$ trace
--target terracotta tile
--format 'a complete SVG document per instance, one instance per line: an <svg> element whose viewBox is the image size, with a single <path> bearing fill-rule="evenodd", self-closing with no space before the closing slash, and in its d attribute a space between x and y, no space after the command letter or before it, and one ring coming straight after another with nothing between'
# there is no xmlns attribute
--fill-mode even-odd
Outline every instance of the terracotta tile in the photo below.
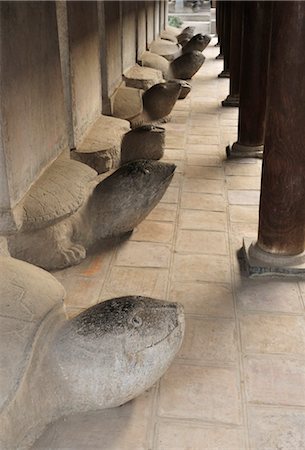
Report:
<svg viewBox="0 0 305 450"><path fill-rule="evenodd" d="M192 253L198 253L218 255L226 255L228 251L225 233L213 231L193 230L179 230L175 247L177 252Z"/></svg>
<svg viewBox="0 0 305 450"><path fill-rule="evenodd" d="M212 135L213 136L203 135L203 136L195 134L188 134L187 140L186 143L186 148L188 144L203 144L207 145L208 144L217 144L219 143L219 139L218 136Z"/></svg>
<svg viewBox="0 0 305 450"><path fill-rule="evenodd" d="M174 228L174 224L169 222L159 222L155 221L145 220L136 227L133 232L130 238L131 241L159 242L162 243L170 243L173 238Z"/></svg>
<svg viewBox="0 0 305 450"><path fill-rule="evenodd" d="M217 144L208 144L202 143L200 144L187 144L186 146L186 150L187 154L202 155L210 155L208 156L215 155L220 155L219 145Z"/></svg>
<svg viewBox="0 0 305 450"><path fill-rule="evenodd" d="M173 272L174 274L174 280L179 281L202 281L217 282L230 283L231 279L229 260L226 256L202 255L190 255L176 254L174 258Z"/></svg>
<svg viewBox="0 0 305 450"><path fill-rule="evenodd" d="M222 168L221 167L209 166L207 166L186 165L185 168L184 172L184 176L188 178L200 178L216 180L223 180L224 178L224 173Z"/></svg>
<svg viewBox="0 0 305 450"><path fill-rule="evenodd" d="M66 291L65 304L70 307L81 307L86 308L91 306L99 302L100 294L103 284L104 280L103 278L93 277L72 276L68 277L61 281Z"/></svg>
<svg viewBox="0 0 305 450"><path fill-rule="evenodd" d="M164 299L166 298L166 294L168 279L168 271L165 269L150 268L130 267L113 267L106 281L101 294L101 299L108 299L113 297L117 297L129 295L141 295L155 298Z"/></svg>
<svg viewBox="0 0 305 450"><path fill-rule="evenodd" d="M210 124L202 126L197 126L192 124L189 128L189 132L188 133L192 135L210 136L214 136L218 138L219 134L219 130L217 126L216 125L214 126L210 125ZM217 138L217 143L219 142Z"/></svg>
<svg viewBox="0 0 305 450"><path fill-rule="evenodd" d="M203 193L189 192L182 192L181 199L181 207L188 209L194 209L216 211L226 211L226 206L224 198L222 195L207 194Z"/></svg>
<svg viewBox="0 0 305 450"><path fill-rule="evenodd" d="M204 367L180 364L173 364L160 381L159 415L169 417L215 421L224 423L241 424L240 403L237 374L234 369L213 367Z"/></svg>
<svg viewBox="0 0 305 450"><path fill-rule="evenodd" d="M232 205L229 207L230 219L233 222L246 222L255 223L255 225L258 221L258 207L256 206L246 206Z"/></svg>
<svg viewBox="0 0 305 450"><path fill-rule="evenodd" d="M159 203L151 212L147 217L146 220L153 220L160 221L171 222L175 221L177 212L177 204L163 203Z"/></svg>
<svg viewBox="0 0 305 450"><path fill-rule="evenodd" d="M254 190L260 190L261 184L261 178L257 176L228 176L226 181L228 189L237 190L247 190L245 189Z"/></svg>
<svg viewBox="0 0 305 450"><path fill-rule="evenodd" d="M304 360L300 360L287 356L280 356L268 355L268 357L248 356L244 359L246 390L248 401L258 403L278 405L286 405L305 406L305 367Z"/></svg>
<svg viewBox="0 0 305 450"><path fill-rule="evenodd" d="M213 180L190 178L186 178L182 186L182 190L185 192L189 192L219 194L223 194L224 188L224 184L222 180Z"/></svg>
<svg viewBox="0 0 305 450"><path fill-rule="evenodd" d="M187 163L188 165L199 166L221 167L222 163L222 159L217 155L211 155L213 156L203 154L199 154L195 153L195 154L188 152L187 157Z"/></svg>
<svg viewBox="0 0 305 450"><path fill-rule="evenodd" d="M157 431L157 450L241 450L245 448L242 430L235 428L230 428L215 424L214 426L210 425L208 426L192 423L181 423L181 421L161 421L158 426Z"/></svg>
<svg viewBox="0 0 305 450"><path fill-rule="evenodd" d="M184 160L185 155L185 151L180 149L172 148L171 149L167 148L166 147L162 160L164 160L165 161L174 159L175 160Z"/></svg>
<svg viewBox="0 0 305 450"><path fill-rule="evenodd" d="M264 311L276 312L299 313L304 310L300 301L297 284L296 282L291 282L287 280L265 279L255 280L245 279L236 287L237 307L243 310Z"/></svg>
<svg viewBox="0 0 305 450"><path fill-rule="evenodd" d="M235 321L226 319L219 319L187 318L185 335L181 350L178 355L178 358L186 360L197 360L197 361L226 363L235 362L237 357Z"/></svg>
<svg viewBox="0 0 305 450"><path fill-rule="evenodd" d="M256 177L261 175L261 164L256 161L252 161L254 162L244 163L237 163L227 162L225 166L225 169L226 175L250 176L256 176Z"/></svg>
<svg viewBox="0 0 305 450"><path fill-rule="evenodd" d="M285 353L305 355L305 318L301 316L277 315L277 316L258 314L244 314L239 317L243 351L247 353Z"/></svg>
<svg viewBox="0 0 305 450"><path fill-rule="evenodd" d="M177 301L183 304L186 313L200 315L205 315L227 317L233 317L234 313L233 298L231 288L227 286L214 283L182 282L176 281L172 283L169 296L170 300Z"/></svg>
<svg viewBox="0 0 305 450"><path fill-rule="evenodd" d="M227 227L227 219L226 214L222 212L182 209L180 212L179 224L179 228L184 229L189 229L221 231L226 231Z"/></svg>
<svg viewBox="0 0 305 450"><path fill-rule="evenodd" d="M294 450L303 450L305 447L305 410L271 408L253 407L249 407L248 418L250 441L251 450L273 449Z"/></svg>
<svg viewBox="0 0 305 450"><path fill-rule="evenodd" d="M252 190L228 190L228 196L229 204L236 205L259 205L260 199L260 191Z"/></svg>
<svg viewBox="0 0 305 450"><path fill-rule="evenodd" d="M170 249L168 246L159 244L143 242L133 242L129 241L124 243L118 250L115 261L115 265L122 266L152 267L161 267L165 268L169 266L170 254Z"/></svg>
<svg viewBox="0 0 305 450"><path fill-rule="evenodd" d="M165 193L160 202L163 203L176 203L178 202L179 192L179 188L177 187L172 187L170 186Z"/></svg>

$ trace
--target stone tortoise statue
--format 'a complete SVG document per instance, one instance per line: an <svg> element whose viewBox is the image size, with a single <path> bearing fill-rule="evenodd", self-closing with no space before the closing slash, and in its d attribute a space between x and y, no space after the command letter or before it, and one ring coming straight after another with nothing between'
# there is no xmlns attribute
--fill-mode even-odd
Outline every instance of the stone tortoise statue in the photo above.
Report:
<svg viewBox="0 0 305 450"><path fill-rule="evenodd" d="M20 207L20 230L15 234L7 237L8 246L11 256L24 260L48 270L60 269L80 263L86 256L87 250L102 239L121 235L131 231L142 221L159 202L169 185L175 170L175 165L163 162L143 160L135 161L122 166L106 178L102 175L98 176L95 170L84 164L73 160L57 160L42 176L31 189Z"/></svg>
<svg viewBox="0 0 305 450"><path fill-rule="evenodd" d="M107 300L92 307L68 321L63 308L64 288L52 275L41 269L25 262L6 256L0 256L0 359L1 363L0 380L0 446L1 450L27 450L43 431L47 424L64 415L118 406L132 399L154 384L167 369L180 348L184 332L184 318L182 306L176 303L135 296L130 296Z"/></svg>

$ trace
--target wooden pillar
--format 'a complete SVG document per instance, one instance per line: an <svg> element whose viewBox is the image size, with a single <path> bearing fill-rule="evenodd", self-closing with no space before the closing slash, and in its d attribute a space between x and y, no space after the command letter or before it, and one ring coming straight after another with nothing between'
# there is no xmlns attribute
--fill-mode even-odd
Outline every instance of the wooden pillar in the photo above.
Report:
<svg viewBox="0 0 305 450"><path fill-rule="evenodd" d="M231 26L230 49L230 90L229 94L226 99L222 102L222 106L226 106L239 107L240 74L241 58L242 41L243 15L243 2L237 1L233 1L231 7Z"/></svg>
<svg viewBox="0 0 305 450"><path fill-rule="evenodd" d="M224 59L224 68L222 72L217 76L220 78L230 78L230 49L231 43L230 39L231 31L231 4L234 2L228 1L224 1L222 6L223 16L223 23L222 40L222 44Z"/></svg>
<svg viewBox="0 0 305 450"><path fill-rule="evenodd" d="M270 37L271 27L271 2L258 1L245 2L244 11L243 44L241 62L240 87L239 119L238 130L238 140L233 144L232 149L228 148L228 157L262 157L265 132L266 98L268 68L269 62Z"/></svg>
<svg viewBox="0 0 305 450"><path fill-rule="evenodd" d="M304 50L305 34L305 3L301 1L284 2L273 2L270 62L267 96L267 109L265 142L263 162L259 223L258 242L249 248L248 252L250 260L263 261L261 265L266 271L266 265L275 272L290 274L305 273L305 176L305 128L304 124L305 110L305 54Z"/></svg>
<svg viewBox="0 0 305 450"><path fill-rule="evenodd" d="M216 59L223 59L223 45L224 17L224 12L223 1L218 0L216 6L216 30L218 38L218 41L216 45L220 47L220 52Z"/></svg>

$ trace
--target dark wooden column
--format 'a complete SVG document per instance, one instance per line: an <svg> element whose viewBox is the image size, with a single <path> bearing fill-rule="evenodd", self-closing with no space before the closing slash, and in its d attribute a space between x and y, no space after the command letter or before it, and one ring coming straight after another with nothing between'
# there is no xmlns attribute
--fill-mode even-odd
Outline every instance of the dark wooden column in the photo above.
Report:
<svg viewBox="0 0 305 450"><path fill-rule="evenodd" d="M241 60L242 38L243 7L243 2L237 1L232 1L231 10L231 28L230 51L230 92L226 99L222 102L222 106L233 106L238 107L239 105L240 73Z"/></svg>
<svg viewBox="0 0 305 450"><path fill-rule="evenodd" d="M305 235L305 85L305 53L304 49L305 37L305 1L273 2L273 15L269 77L267 100L268 104L262 178L262 183L259 224L258 246L268 252L285 255L295 255L304 251ZM294 36L291 40L287 36Z"/></svg>
<svg viewBox="0 0 305 450"><path fill-rule="evenodd" d="M272 5L272 24L269 73L268 77L266 127L263 161L259 222L258 241L249 245L245 239L244 244L244 251L248 265L249 275L271 274L292 275L305 274L305 155L305 128L304 124L305 112L305 54L304 50L305 34L305 1L275 1Z"/></svg>
<svg viewBox="0 0 305 450"><path fill-rule="evenodd" d="M262 157L265 131L266 95L269 58L270 41L271 23L271 9L272 3L264 1L246 1L244 7L243 44L241 62L240 87L239 117L238 130L238 140L233 144L232 149L228 148L227 151L229 157Z"/></svg>
<svg viewBox="0 0 305 450"><path fill-rule="evenodd" d="M230 78L230 47L231 43L230 39L231 31L231 5L232 1L224 1L222 8L223 17L222 40L222 44L224 59L224 68L222 72L217 76L220 78Z"/></svg>
<svg viewBox="0 0 305 450"><path fill-rule="evenodd" d="M216 30L218 38L218 41L216 45L220 47L220 52L216 59L223 59L223 30L223 21L223 1L218 0L216 6Z"/></svg>

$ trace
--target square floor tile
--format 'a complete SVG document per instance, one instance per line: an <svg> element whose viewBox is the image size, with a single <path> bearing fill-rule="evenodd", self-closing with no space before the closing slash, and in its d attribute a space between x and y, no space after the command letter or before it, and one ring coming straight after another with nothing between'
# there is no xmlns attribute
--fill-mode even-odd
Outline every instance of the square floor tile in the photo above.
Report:
<svg viewBox="0 0 305 450"><path fill-rule="evenodd" d="M162 243L169 243L172 241L174 230L174 224L170 222L155 221L145 220L136 227L130 237L131 242L132 241L159 242Z"/></svg>
<svg viewBox="0 0 305 450"><path fill-rule="evenodd" d="M179 195L179 188L177 187L172 187L170 186L167 190L163 196L160 201L160 203L178 203Z"/></svg>
<svg viewBox="0 0 305 450"><path fill-rule="evenodd" d="M112 267L111 271L105 283L101 296L104 299L129 295L138 295L151 297L153 298L166 299L167 284L169 275L166 269L131 267Z"/></svg>
<svg viewBox="0 0 305 450"><path fill-rule="evenodd" d="M181 199L181 208L199 210L222 211L226 211L226 204L223 196L222 195L191 192L182 192Z"/></svg>
<svg viewBox="0 0 305 450"><path fill-rule="evenodd" d="M230 283L231 279L230 267L228 258L224 256L206 255L192 255L176 254L174 258L173 272L175 281L204 281L226 283Z"/></svg>
<svg viewBox="0 0 305 450"><path fill-rule="evenodd" d="M261 184L261 177L255 176L228 176L226 182L227 180L227 185L228 189L237 190L260 190Z"/></svg>
<svg viewBox="0 0 305 450"><path fill-rule="evenodd" d="M239 222L254 223L258 223L258 207L256 206L248 206L230 205L229 209L230 219L233 222Z"/></svg>
<svg viewBox="0 0 305 450"><path fill-rule="evenodd" d="M277 315L277 316L258 314L242 314L239 319L241 330L241 335L243 351L247 353L287 353L305 355L305 318L301 316ZM305 371L305 363L304 368Z"/></svg>
<svg viewBox="0 0 305 450"><path fill-rule="evenodd" d="M206 193L217 194L223 194L224 190L224 183L222 180L204 179L190 178L186 178L182 186L182 190L185 192Z"/></svg>
<svg viewBox="0 0 305 450"><path fill-rule="evenodd" d="M197 166L202 166L221 167L222 163L222 160L220 156L216 155L208 155L193 153L188 152L186 161L188 165Z"/></svg>
<svg viewBox="0 0 305 450"><path fill-rule="evenodd" d="M182 209L180 212L179 224L179 228L183 229L206 230L222 231L226 231L227 227L227 218L226 214L222 212L210 211L206 211L186 209Z"/></svg>
<svg viewBox="0 0 305 450"><path fill-rule="evenodd" d="M201 178L215 180L223 180L224 178L224 173L222 168L221 167L209 166L211 167L204 166L190 165L186 165L185 168L184 172L184 176L188 178Z"/></svg>
<svg viewBox="0 0 305 450"><path fill-rule="evenodd" d="M259 205L260 199L260 191L252 190L228 190L228 196L229 204L234 205Z"/></svg>
<svg viewBox="0 0 305 450"><path fill-rule="evenodd" d="M305 406L305 361L286 356L274 356L268 355L268 357L264 356L248 356L244 358L246 390L248 401L263 404Z"/></svg>
<svg viewBox="0 0 305 450"><path fill-rule="evenodd" d="M163 267L165 268L169 266L170 254L170 249L168 246L159 244L143 242L134 242L131 241L123 243L119 249L118 249L115 261L115 265L122 266L152 267Z"/></svg>
<svg viewBox="0 0 305 450"><path fill-rule="evenodd" d="M164 420L159 423L157 430L157 450L243 450L245 447L242 430L236 428L232 428L216 425L205 426L193 423L184 423L180 421L164 421Z"/></svg>
<svg viewBox="0 0 305 450"><path fill-rule="evenodd" d="M244 279L236 287L237 305L239 309L245 310L279 312L285 312L300 313L304 311L300 300L297 283L289 280L263 279L258 280Z"/></svg>
<svg viewBox="0 0 305 450"><path fill-rule="evenodd" d="M215 421L226 423L241 424L240 399L238 389L238 379L235 369L212 367L202 367L193 365L173 364L160 381L159 408L159 415L170 417Z"/></svg>
<svg viewBox="0 0 305 450"><path fill-rule="evenodd" d="M178 232L175 248L177 252L190 253L198 253L218 255L226 255L228 252L228 250L226 238L226 234L222 232L212 231L195 230L180 229Z"/></svg>
<svg viewBox="0 0 305 450"><path fill-rule="evenodd" d="M174 222L176 218L177 212L177 204L163 203L159 203L151 212L147 217L146 220L162 221L167 222Z"/></svg>
<svg viewBox="0 0 305 450"><path fill-rule="evenodd" d="M173 301L177 301L183 304L186 313L200 315L205 315L227 317L233 317L234 313L233 298L230 286L221 285L213 283L183 282L176 281L172 283L169 298Z"/></svg>
<svg viewBox="0 0 305 450"><path fill-rule="evenodd" d="M181 350L178 355L178 358L188 360L217 363L231 363L236 361L237 353L236 333L235 326L235 321L226 319L198 318L186 318L186 326L185 335Z"/></svg>
<svg viewBox="0 0 305 450"><path fill-rule="evenodd" d="M275 449L290 450L303 450L305 447L305 411L292 409L249 407L248 418L250 441L250 446L251 450L261 450L266 449L271 450Z"/></svg>

